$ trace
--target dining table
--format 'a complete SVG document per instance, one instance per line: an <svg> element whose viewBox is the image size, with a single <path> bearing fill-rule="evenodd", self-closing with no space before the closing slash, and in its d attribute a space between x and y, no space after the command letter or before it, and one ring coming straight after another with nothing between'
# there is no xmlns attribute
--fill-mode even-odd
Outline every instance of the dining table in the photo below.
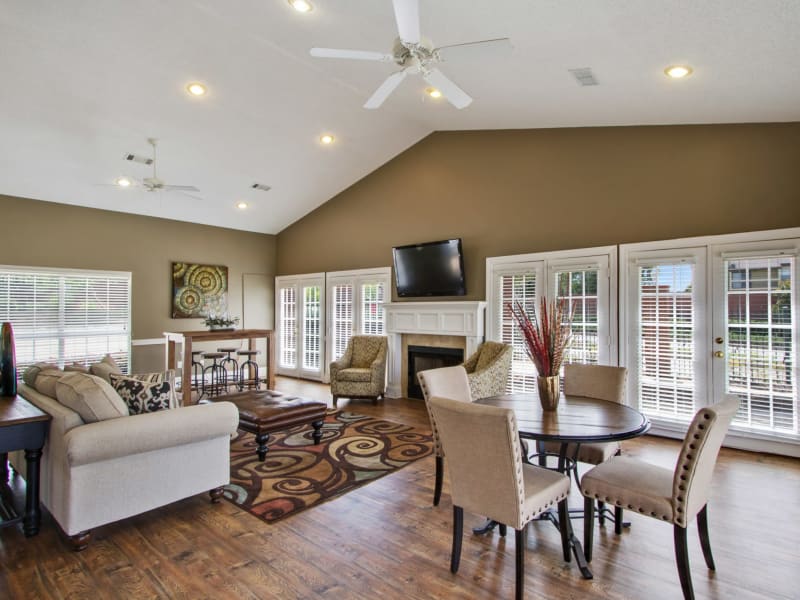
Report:
<svg viewBox="0 0 800 600"><path fill-rule="evenodd" d="M646 433L651 427L649 419L639 411L627 405L593 398L561 394L556 410L548 411L543 409L536 392L530 393L514 393L475 400L477 404L510 409L514 411L520 438L540 442L559 442L558 462L556 468L559 472L568 474L582 443L611 443L637 437ZM538 520L548 520L561 529L569 541L569 545L583 577L591 580L593 576L589 568L580 542L573 532L569 518L559 520L556 512L551 509L541 515ZM483 533L492 529L496 523L490 521L484 527L474 529L476 533ZM569 553L565 551L564 560L570 562ZM540 465L547 464L540 456Z"/></svg>

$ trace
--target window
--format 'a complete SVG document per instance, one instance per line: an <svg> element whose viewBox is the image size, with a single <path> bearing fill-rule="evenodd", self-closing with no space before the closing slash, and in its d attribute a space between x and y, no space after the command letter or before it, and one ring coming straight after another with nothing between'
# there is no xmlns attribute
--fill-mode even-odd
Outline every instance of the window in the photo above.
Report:
<svg viewBox="0 0 800 600"><path fill-rule="evenodd" d="M284 375L322 379L323 370L324 295L324 273L297 276L276 277L276 300L278 331L277 339L278 357L277 372Z"/></svg>
<svg viewBox="0 0 800 600"><path fill-rule="evenodd" d="M124 372L128 372L130 363L130 310L131 274L125 273L7 267L0 267L0 321L11 321L14 330L17 366L20 373L28 366L37 362L51 362L62 366L74 362L85 364L99 361L106 354L111 354Z"/></svg>

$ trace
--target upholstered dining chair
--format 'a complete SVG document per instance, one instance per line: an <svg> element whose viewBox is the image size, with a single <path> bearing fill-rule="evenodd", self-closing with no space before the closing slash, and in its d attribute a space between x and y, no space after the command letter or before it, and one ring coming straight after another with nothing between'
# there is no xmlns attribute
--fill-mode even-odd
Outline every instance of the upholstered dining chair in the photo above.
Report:
<svg viewBox="0 0 800 600"><path fill-rule="evenodd" d="M334 409L340 397L372 399L374 404L384 395L386 382L386 366L388 342L386 336L366 335L353 335L348 342L344 354L336 361L330 363L330 383Z"/></svg>
<svg viewBox="0 0 800 600"><path fill-rule="evenodd" d="M431 411L429 399L435 396L466 402L472 401L467 373L463 366L455 366L434 369L418 372L417 376L421 387L432 430L435 460L435 481L433 505L438 506L441 495L444 469L443 465L444 455L435 420Z"/></svg>
<svg viewBox="0 0 800 600"><path fill-rule="evenodd" d="M524 590L524 565L527 525L530 521L553 505L558 504L559 518L568 524L567 499L570 488L570 478L566 475L533 465L523 464L521 447L515 415L512 410L470 403L434 396L429 401L447 459L453 505L453 534L451 558L451 572L456 573L459 569L463 532L463 511L484 515L516 530L516 599L522 599ZM562 545L565 556L569 555L569 545L566 528L562 528Z"/></svg>
<svg viewBox="0 0 800 600"><path fill-rule="evenodd" d="M463 365L468 375L471 395L474 400L506 393L506 387L512 360L513 348L510 344L488 341L481 344L475 352L467 359Z"/></svg>
<svg viewBox="0 0 800 600"><path fill-rule="evenodd" d="M618 403L624 403L627 369L623 367L583 364L565 364L564 369L564 395L593 398ZM572 470L576 483L580 485L577 462L587 463L593 465L601 464L613 456L622 453L619 442L612 443L585 443L580 445ZM559 454L560 444L556 442L543 442L538 450L550 454ZM623 523L623 508L616 507L614 513L615 533L621 534ZM604 524L608 510L603 501L598 500L597 515L600 525ZM567 446L566 456L575 457L575 446L571 444Z"/></svg>
<svg viewBox="0 0 800 600"><path fill-rule="evenodd" d="M587 561L591 561L593 537L592 516L595 500L601 500L673 524L675 553L678 571L684 598L688 600L694 598L687 548L687 526L697 516L698 532L705 561L709 569L715 569L708 533L707 506L716 458L730 424L739 406L739 398L731 395L718 404L702 408L697 412L687 431L674 471L624 456L616 456L588 471L582 478L580 487L585 499L584 549Z"/></svg>

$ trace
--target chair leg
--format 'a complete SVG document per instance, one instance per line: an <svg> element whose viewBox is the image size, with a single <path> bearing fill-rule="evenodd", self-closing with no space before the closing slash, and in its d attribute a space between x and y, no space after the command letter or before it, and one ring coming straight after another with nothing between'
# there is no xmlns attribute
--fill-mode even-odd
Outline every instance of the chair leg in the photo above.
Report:
<svg viewBox="0 0 800 600"><path fill-rule="evenodd" d="M567 500L565 499L558 503L558 511L559 527L561 535L563 555L565 562L571 562L571 551L569 535L570 521Z"/></svg>
<svg viewBox="0 0 800 600"><path fill-rule="evenodd" d="M623 508L619 506L615 506L614 510L615 532L616 535L621 535L623 530Z"/></svg>
<svg viewBox="0 0 800 600"><path fill-rule="evenodd" d="M463 510L461 507L453 505L453 534L451 558L451 572L455 574L459 569L463 531Z"/></svg>
<svg viewBox="0 0 800 600"><path fill-rule="evenodd" d="M333 395L333 408L337 408L338 397L337 395Z"/></svg>
<svg viewBox="0 0 800 600"><path fill-rule="evenodd" d="M591 562L592 558L594 524L594 500L588 497L584 497L584 545L583 549L587 562Z"/></svg>
<svg viewBox="0 0 800 600"><path fill-rule="evenodd" d="M319 420L311 423L313 429L312 438L315 446L321 442L323 434L322 429L324 422L323 420Z"/></svg>
<svg viewBox="0 0 800 600"><path fill-rule="evenodd" d="M435 482L433 502L433 506L438 506L440 501L443 481L443 457L437 455L435 458Z"/></svg>
<svg viewBox="0 0 800 600"><path fill-rule="evenodd" d="M677 567L683 593L684 600L694 600L693 588L692 586L687 543L687 529L676 524L674 527L674 543Z"/></svg>
<svg viewBox="0 0 800 600"><path fill-rule="evenodd" d="M522 600L524 596L524 569L525 549L527 538L527 524L520 529L516 530L516 571L515 596L516 600Z"/></svg>
<svg viewBox="0 0 800 600"><path fill-rule="evenodd" d="M707 505L705 505L699 512L697 516L698 532L703 553L707 567L711 570L715 570L715 565L711 549L708 530L707 509Z"/></svg>
<svg viewBox="0 0 800 600"><path fill-rule="evenodd" d="M507 525L505 524L499 523L498 525L499 533L501 537L505 537L507 534Z"/></svg>
<svg viewBox="0 0 800 600"><path fill-rule="evenodd" d="M600 526L604 526L606 521L605 514L605 502L598 500L597 503L597 508L598 522Z"/></svg>

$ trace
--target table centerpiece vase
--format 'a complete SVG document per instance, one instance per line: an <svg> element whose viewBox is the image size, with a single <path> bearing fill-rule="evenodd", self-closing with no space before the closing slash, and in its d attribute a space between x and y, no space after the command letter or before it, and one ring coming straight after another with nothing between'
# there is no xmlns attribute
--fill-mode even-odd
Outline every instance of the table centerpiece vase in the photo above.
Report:
<svg viewBox="0 0 800 600"><path fill-rule="evenodd" d="M559 373L571 339L572 312L567 312L564 301L555 301L548 303L546 298L542 296L538 315L534 306L532 310L533 316L529 317L524 308L518 301L515 305L507 302L507 307L511 312L521 331L526 345L526 352L538 371L537 385L540 402L544 411L556 411L560 395L560 382Z"/></svg>

